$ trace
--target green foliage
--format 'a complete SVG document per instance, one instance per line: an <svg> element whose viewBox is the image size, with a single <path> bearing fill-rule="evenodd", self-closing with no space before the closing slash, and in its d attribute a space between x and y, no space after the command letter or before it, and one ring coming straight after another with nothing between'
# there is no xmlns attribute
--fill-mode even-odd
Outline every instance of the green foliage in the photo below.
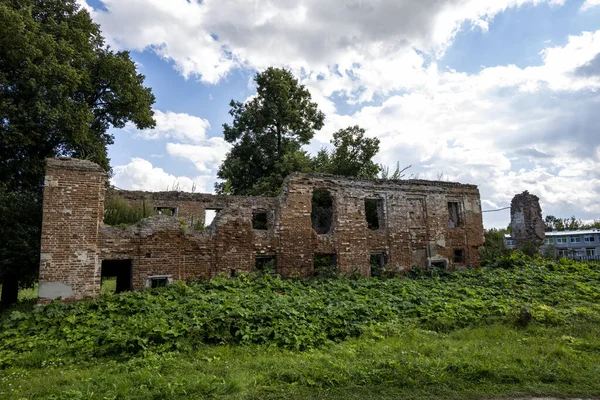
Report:
<svg viewBox="0 0 600 400"><path fill-rule="evenodd" d="M504 235L506 231L493 228L484 232L485 241L484 245L479 250L481 262L481 266L487 266L493 264L499 258L509 256L511 252L511 250L507 248L504 242Z"/></svg>
<svg viewBox="0 0 600 400"><path fill-rule="evenodd" d="M552 215L548 215L544 218L544 222L546 227L546 231L550 231L557 230L555 231L574 230L582 230L589 229L600 228L600 220L595 220L591 223L585 223L580 219L576 218L574 215L569 218L562 218L556 217Z"/></svg>
<svg viewBox="0 0 600 400"><path fill-rule="evenodd" d="M492 323L514 326L523 308L531 309L532 323L552 326L579 322L600 323L600 266L566 261L559 263L541 260L534 262L524 257L515 256L512 267L445 273L441 276L419 276L415 279L367 279L283 280L275 276L227 278L218 277L206 283L189 286L183 284L152 290L109 295L90 301L67 304L56 302L28 313L9 314L0 324L0 357L10 355L7 362L15 362L33 352L43 351L50 357L76 356L83 360L96 357L125 358L147 351L186 351L205 344L246 343L266 344L295 349L315 348L362 335L372 326L380 324L412 325L439 332L447 332L466 327ZM330 265L323 256L323 267Z"/></svg>
<svg viewBox="0 0 600 400"><path fill-rule="evenodd" d="M267 274L261 277L243 276L233 280L221 276L201 284L187 285L180 281L170 287L112 295L71 304L54 303L29 311L18 309L3 315L0 321L0 396L4 399L39 398L57 399L236 398L489 398L530 395L589 397L600 390L597 367L600 363L600 266L565 260L558 262L532 260L516 251L508 257L511 267L415 275L415 279L340 279L286 280Z"/></svg>
<svg viewBox="0 0 600 400"><path fill-rule="evenodd" d="M47 157L71 156L94 161L108 171L107 146L113 143L113 136L107 131L111 126L120 128L130 121L140 128L151 128L155 124L151 107L155 100L150 89L143 86L144 76L137 73L135 65L127 52L112 52L105 44L98 25L93 22L88 12L82 9L75 0L2 0L0 4L0 112L0 181L6 185L2 190L15 193L2 195L19 197L30 212L21 221L3 225L2 232L15 240L0 242L0 253L22 252L20 259L10 256L11 263L5 260L0 266L0 280L10 276L10 281L3 280L3 303L16 300L15 286L27 284L36 273L38 264L33 261L39 257L39 232L41 224L41 194L44 175L44 162ZM22 234L29 231L29 238ZM4 293L9 288L10 296Z"/></svg>
<svg viewBox="0 0 600 400"><path fill-rule="evenodd" d="M330 155L324 148L319 152L313 161L315 172L320 172L343 176L375 179L380 171L380 166L372 161L373 157L378 153L380 141L376 138L365 138L365 130L356 125L345 129L341 129L333 134L333 138L331 142L334 148Z"/></svg>
<svg viewBox="0 0 600 400"><path fill-rule="evenodd" d="M89 159L109 170L106 148L114 140L107 130L110 126L122 127L130 120L139 128L154 127L151 107L155 99L149 88L143 86L144 76L137 73L135 66L127 52L113 52L106 47L98 25L93 23L88 12L80 8L74 0L60 0L44 1L24 0L20 1L1 1L0 6L0 18L3 28L0 33L0 113L2 120L0 127L0 182L11 182L12 187L38 189L42 182L45 157L72 156Z"/></svg>
<svg viewBox="0 0 600 400"><path fill-rule="evenodd" d="M138 222L142 219L156 214L154 208L147 205L145 201L140 204L135 204L133 205L119 195L111 195L105 200L104 217L104 223L108 225L117 226L122 225L120 226L132 225Z"/></svg>
<svg viewBox="0 0 600 400"><path fill-rule="evenodd" d="M14 191L7 189L5 185L0 184L0 280L2 284L2 305L7 306L17 301L19 287L31 287L37 276L39 265L40 231L41 209L37 193L28 190Z"/></svg>
<svg viewBox="0 0 600 400"><path fill-rule="evenodd" d="M302 145L310 143L315 131L323 127L324 115L311 100L310 92L294 78L289 70L270 67L264 71L256 74L257 95L246 104L232 100L230 104L230 114L233 118L232 125L224 124L224 140L234 145L216 174L225 182L214 185L218 193L226 192L239 195L258 194L274 194L279 192L283 180L290 172L299 171L310 167L310 159L301 149Z"/></svg>

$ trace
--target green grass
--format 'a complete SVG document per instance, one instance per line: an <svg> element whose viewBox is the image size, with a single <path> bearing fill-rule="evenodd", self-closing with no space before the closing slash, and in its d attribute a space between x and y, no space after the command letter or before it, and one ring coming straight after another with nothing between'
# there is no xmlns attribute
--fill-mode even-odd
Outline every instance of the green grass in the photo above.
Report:
<svg viewBox="0 0 600 400"><path fill-rule="evenodd" d="M378 279L284 280L272 276L231 279L220 277L206 283L188 286L182 283L167 288L115 295L67 305L56 303L28 312L17 310L5 315L0 323L0 399L136 399L239 398L243 399L284 398L338 398L475 399L502 396L599 396L600 387L600 266L569 262L528 261L517 255L501 263L507 269L488 269L430 276L418 275L408 279Z"/></svg>

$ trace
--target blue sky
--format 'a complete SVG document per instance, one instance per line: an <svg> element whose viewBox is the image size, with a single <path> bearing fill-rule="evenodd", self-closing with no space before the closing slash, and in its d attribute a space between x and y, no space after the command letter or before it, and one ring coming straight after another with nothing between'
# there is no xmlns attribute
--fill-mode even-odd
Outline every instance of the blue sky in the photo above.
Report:
<svg viewBox="0 0 600 400"><path fill-rule="evenodd" d="M116 143L109 149L116 186L128 189L164 190L176 183L182 190L212 191L218 166L229 148L222 138L222 124L230 121L228 104L231 99L243 101L253 94L252 76L268 66L289 67L307 88L327 116L325 126L306 149L313 152L327 145L334 131L356 123L383 142L377 161L387 165L413 165L409 173L424 179L445 179L479 185L484 209L505 208L513 195L527 189L541 198L543 213L588 219L600 218L600 139L598 116L600 98L600 0L375 0L371 1L341 0L248 1L244 0L96 0L79 2L89 10L113 49L128 49L155 95L156 130L139 132L133 127L113 131ZM508 211L485 214L485 227L506 226L509 221Z"/></svg>

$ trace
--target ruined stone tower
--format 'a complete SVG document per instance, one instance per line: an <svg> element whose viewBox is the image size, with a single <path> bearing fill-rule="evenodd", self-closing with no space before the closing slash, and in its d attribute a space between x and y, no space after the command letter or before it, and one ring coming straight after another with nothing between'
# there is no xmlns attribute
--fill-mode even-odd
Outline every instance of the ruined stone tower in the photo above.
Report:
<svg viewBox="0 0 600 400"><path fill-rule="evenodd" d="M522 193L515 195L511 202L511 218L512 236L515 242L516 249L527 250L537 253L543 243L545 235L545 229L538 197L529 193L527 190Z"/></svg>

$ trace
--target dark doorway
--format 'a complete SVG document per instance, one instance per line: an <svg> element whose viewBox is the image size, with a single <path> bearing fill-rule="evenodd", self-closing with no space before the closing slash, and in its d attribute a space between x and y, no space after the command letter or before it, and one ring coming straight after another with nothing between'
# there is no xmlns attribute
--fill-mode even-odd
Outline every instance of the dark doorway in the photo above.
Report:
<svg viewBox="0 0 600 400"><path fill-rule="evenodd" d="M372 277L382 277L384 274L384 269L386 261L385 253L371 253L370 258L370 268Z"/></svg>
<svg viewBox="0 0 600 400"><path fill-rule="evenodd" d="M337 263L336 254L334 253L332 254L314 254L313 259L314 274L318 277L332 278L337 277L338 272L337 267Z"/></svg>
<svg viewBox="0 0 600 400"><path fill-rule="evenodd" d="M312 207L311 216L313 229L319 234L325 234L329 232L331 228L333 220L333 200L329 192L323 189L314 189L312 197Z"/></svg>
<svg viewBox="0 0 600 400"><path fill-rule="evenodd" d="M130 258L125 260L102 260L101 275L103 289L103 293L105 290L112 291L112 288L109 284L116 280L114 287L114 293L119 293L125 291L133 290L132 279L132 261Z"/></svg>
<svg viewBox="0 0 600 400"><path fill-rule="evenodd" d="M276 256L261 255L255 257L255 265L254 270L258 272L265 273L275 273L276 269Z"/></svg>

